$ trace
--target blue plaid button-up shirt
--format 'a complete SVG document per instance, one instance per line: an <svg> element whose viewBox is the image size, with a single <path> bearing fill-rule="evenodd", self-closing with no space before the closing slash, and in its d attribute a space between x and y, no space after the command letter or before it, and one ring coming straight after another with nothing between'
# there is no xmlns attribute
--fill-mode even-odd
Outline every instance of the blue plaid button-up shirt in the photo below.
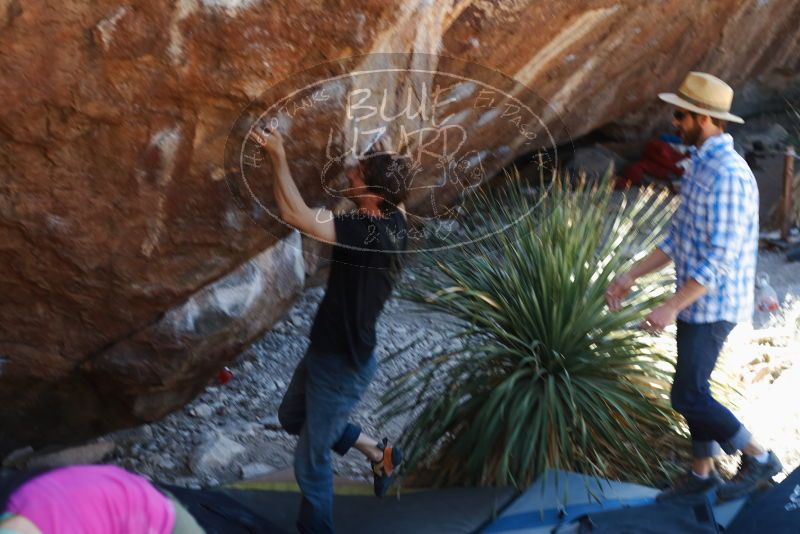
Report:
<svg viewBox="0 0 800 534"><path fill-rule="evenodd" d="M658 247L674 260L678 290L690 278L703 285L709 292L680 312L678 318L688 323L707 323L723 320L733 322L747 322L752 319L754 295L754 281L757 257L759 200L757 185L752 172L742 157L734 150L732 137L727 133L708 138L699 149L691 148L692 160L681 186L681 202L672 220L668 235Z"/></svg>

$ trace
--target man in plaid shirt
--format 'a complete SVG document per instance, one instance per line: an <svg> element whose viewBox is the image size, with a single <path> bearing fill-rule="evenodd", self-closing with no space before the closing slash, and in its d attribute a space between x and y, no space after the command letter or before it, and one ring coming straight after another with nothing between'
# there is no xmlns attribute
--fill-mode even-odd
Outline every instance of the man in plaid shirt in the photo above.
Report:
<svg viewBox="0 0 800 534"><path fill-rule="evenodd" d="M677 338L678 356L671 396L673 408L686 418L692 439L693 465L682 482L661 494L661 498L715 489L723 501L744 494L766 483L783 468L774 452L764 449L730 411L710 395L709 379L726 338L737 322L750 322L753 313L754 282L758 242L758 190L754 176L742 157L734 151L732 136L723 132L727 121L744 122L729 111L734 91L721 80L708 74L692 72L688 75L677 93L662 93L658 97L674 106L673 123L685 144L691 147L692 158L681 187L681 202L665 240L646 257L611 283L605 296L611 310L617 310L637 279L675 262L677 293L645 317L642 327L651 331L660 331L677 320ZM741 468L733 480L726 482L714 471L713 458L722 450L729 454L743 451Z"/></svg>

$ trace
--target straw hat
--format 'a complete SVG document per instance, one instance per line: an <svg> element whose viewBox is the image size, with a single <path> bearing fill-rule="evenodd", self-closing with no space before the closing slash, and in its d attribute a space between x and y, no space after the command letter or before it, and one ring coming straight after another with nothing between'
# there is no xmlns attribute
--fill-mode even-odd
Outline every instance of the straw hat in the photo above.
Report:
<svg viewBox="0 0 800 534"><path fill-rule="evenodd" d="M744 123L743 119L729 112L731 107L734 93L732 88L722 80L710 74L699 72L690 72L683 81L677 93L661 93L657 96L662 100L673 105L701 114L736 123Z"/></svg>

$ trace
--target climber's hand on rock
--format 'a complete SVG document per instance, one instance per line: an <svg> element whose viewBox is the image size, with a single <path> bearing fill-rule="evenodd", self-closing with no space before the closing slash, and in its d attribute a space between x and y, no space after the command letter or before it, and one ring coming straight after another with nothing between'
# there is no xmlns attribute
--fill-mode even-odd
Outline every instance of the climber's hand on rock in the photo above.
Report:
<svg viewBox="0 0 800 534"><path fill-rule="evenodd" d="M276 129L264 128L257 126L253 128L251 136L255 141L273 155L278 155L284 153L283 139L281 133Z"/></svg>
<svg viewBox="0 0 800 534"><path fill-rule="evenodd" d="M384 135L376 142L373 148L375 152L390 153L394 153L391 139L388 135Z"/></svg>

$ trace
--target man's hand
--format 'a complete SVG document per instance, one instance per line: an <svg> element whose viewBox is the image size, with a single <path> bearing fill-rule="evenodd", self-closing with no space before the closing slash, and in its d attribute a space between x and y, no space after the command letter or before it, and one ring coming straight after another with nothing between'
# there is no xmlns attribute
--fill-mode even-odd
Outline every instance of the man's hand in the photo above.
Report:
<svg viewBox="0 0 800 534"><path fill-rule="evenodd" d="M609 286L605 294L605 297L607 304L612 311L618 311L621 307L623 299L629 294L635 282L634 278L629 273L625 273L614 279Z"/></svg>
<svg viewBox="0 0 800 534"><path fill-rule="evenodd" d="M656 308L648 314L639 326L646 331L654 333L662 331L668 326L676 321L679 310L669 302L666 302Z"/></svg>
<svg viewBox="0 0 800 534"><path fill-rule="evenodd" d="M250 135L255 141L269 152L273 156L282 155L284 152L283 139L279 131L274 129L263 128L263 129L256 125Z"/></svg>

